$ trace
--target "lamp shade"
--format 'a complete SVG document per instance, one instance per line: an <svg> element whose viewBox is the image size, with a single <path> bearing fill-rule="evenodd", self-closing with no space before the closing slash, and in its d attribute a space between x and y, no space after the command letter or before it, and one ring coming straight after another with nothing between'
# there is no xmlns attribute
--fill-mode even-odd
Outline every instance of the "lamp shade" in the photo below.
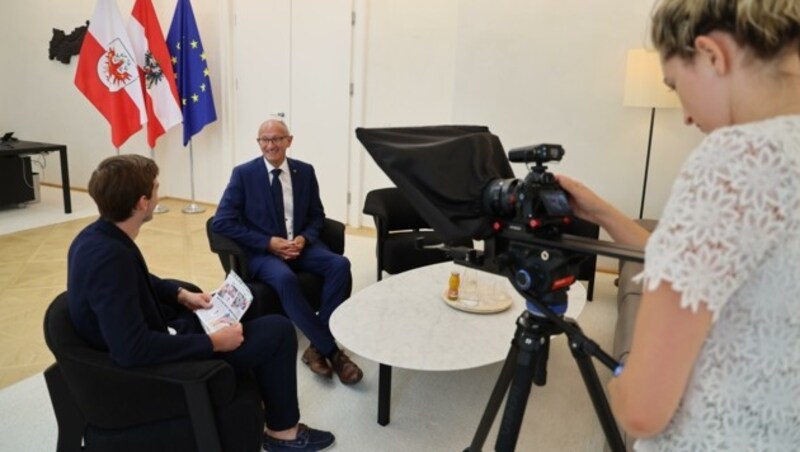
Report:
<svg viewBox="0 0 800 452"><path fill-rule="evenodd" d="M628 50L624 91L623 105L630 107L665 108L680 108L679 98L663 84L663 77L658 52L643 49Z"/></svg>

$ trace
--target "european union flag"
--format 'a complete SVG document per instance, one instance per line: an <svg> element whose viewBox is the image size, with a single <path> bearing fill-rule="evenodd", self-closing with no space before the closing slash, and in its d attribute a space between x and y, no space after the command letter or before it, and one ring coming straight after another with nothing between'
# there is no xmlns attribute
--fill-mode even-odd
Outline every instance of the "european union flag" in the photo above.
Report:
<svg viewBox="0 0 800 452"><path fill-rule="evenodd" d="M167 38L167 43L172 60L178 92L181 99L183 118L183 145L187 145L193 135L201 131L203 127L217 119L213 99L206 56L203 48L194 14L189 0L178 0L176 8Z"/></svg>

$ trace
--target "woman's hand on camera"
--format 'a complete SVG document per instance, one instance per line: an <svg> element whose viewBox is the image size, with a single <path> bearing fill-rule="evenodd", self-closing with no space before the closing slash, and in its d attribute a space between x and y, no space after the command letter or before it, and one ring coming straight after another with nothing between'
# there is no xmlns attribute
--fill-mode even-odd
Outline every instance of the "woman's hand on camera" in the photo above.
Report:
<svg viewBox="0 0 800 452"><path fill-rule="evenodd" d="M563 175L557 175L556 178L561 188L569 194L571 208L577 217L604 226L602 222L603 218L608 216L609 211L615 209L611 205L596 194L582 183Z"/></svg>
<svg viewBox="0 0 800 452"><path fill-rule="evenodd" d="M559 174L556 178L562 189L568 193L571 207L576 216L599 225L610 235L615 242L634 247L643 248L648 240L650 233L622 212L606 201L580 182Z"/></svg>

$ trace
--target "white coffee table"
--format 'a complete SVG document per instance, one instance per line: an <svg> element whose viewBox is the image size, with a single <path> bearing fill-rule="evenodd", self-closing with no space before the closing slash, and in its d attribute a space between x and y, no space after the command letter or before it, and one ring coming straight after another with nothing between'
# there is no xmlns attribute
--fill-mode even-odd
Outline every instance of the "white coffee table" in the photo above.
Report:
<svg viewBox="0 0 800 452"><path fill-rule="evenodd" d="M454 309L441 300L451 271L463 271L464 267L448 262L419 268L389 277L354 294L334 311L330 320L330 328L335 338L346 348L361 356L379 363L379 389L378 424L388 425L391 388L391 367L428 371L446 371L470 369L504 361L516 328L516 320L526 307L523 297L516 292L505 277L474 270L480 282L493 281L504 284L512 299L512 306L503 312L491 314L475 314ZM566 316L576 318L583 309L586 299L586 290L579 282L569 289L569 303Z"/></svg>

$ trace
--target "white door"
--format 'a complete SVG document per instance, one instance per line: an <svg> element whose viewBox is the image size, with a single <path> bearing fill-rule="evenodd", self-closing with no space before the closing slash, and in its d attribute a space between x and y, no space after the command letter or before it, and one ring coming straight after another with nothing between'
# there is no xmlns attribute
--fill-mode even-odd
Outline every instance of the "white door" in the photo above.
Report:
<svg viewBox="0 0 800 452"><path fill-rule="evenodd" d="M234 119L236 123L234 127L235 159L234 164L239 164L261 155L256 140L259 125L272 114L285 113L288 119L290 109L291 31L291 8L289 0L234 0L234 14L233 59L236 95Z"/></svg>
<svg viewBox="0 0 800 452"><path fill-rule="evenodd" d="M260 151L255 141L259 124L271 115L283 114L295 138L289 156L308 162L315 167L327 216L346 223L347 211L350 103L351 41L351 0L234 0L235 19L233 42L236 84L235 119L235 164L241 163L259 155Z"/></svg>

